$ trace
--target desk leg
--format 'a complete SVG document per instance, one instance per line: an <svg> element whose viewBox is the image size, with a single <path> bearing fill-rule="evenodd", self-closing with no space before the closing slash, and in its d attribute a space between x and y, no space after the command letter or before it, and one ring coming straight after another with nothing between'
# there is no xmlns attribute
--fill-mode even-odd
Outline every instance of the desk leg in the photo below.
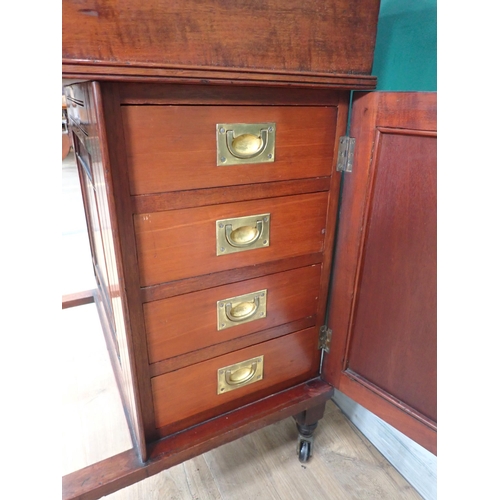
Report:
<svg viewBox="0 0 500 500"><path fill-rule="evenodd" d="M313 433L317 426L319 421L323 416L326 404L326 402L308 409L294 416L294 417L298 431L297 453L299 457L299 461L303 463L307 462L312 455L314 438Z"/></svg>

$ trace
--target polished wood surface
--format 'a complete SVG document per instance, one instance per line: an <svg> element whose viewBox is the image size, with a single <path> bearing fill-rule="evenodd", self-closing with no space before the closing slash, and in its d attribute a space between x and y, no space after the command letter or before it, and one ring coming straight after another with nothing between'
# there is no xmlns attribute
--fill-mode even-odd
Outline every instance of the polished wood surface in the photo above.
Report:
<svg viewBox="0 0 500 500"><path fill-rule="evenodd" d="M379 7L379 0L365 0L354 3L347 0L333 0L319 4L312 0L274 0L260 4L243 0L222 3L193 0L176 0L166 3L149 0L128 2L126 9L118 0L82 1L64 0L62 6L62 45L63 73L67 78L78 75L112 75L114 79L127 77L162 76L209 81L210 79L276 81L282 77L286 83L304 81L312 83L328 82L330 78L336 83L350 77L344 88L355 88L364 81L352 75L369 75L372 66ZM373 87L375 79L370 79L368 89Z"/></svg>
<svg viewBox="0 0 500 500"><path fill-rule="evenodd" d="M144 314L150 364L165 359L208 347L266 329L315 315L318 307L318 298L317 293L321 272L321 266L313 266L265 276L259 278L157 301L144 304ZM266 309L266 317L262 318L257 317L251 322L239 324L221 330L217 330L217 301L254 292L259 290L267 290Z"/></svg>
<svg viewBox="0 0 500 500"><path fill-rule="evenodd" d="M127 291L121 304L128 345L126 353L133 358L131 378L122 380L126 394L135 386L138 404L136 417L146 442L152 442L158 437L151 379L175 371L263 343L270 342L298 331L314 328L315 340L310 342L311 352L303 354L304 358L317 358L314 375L318 370L317 330L325 301L330 257L324 250L331 248L335 226L335 211L340 175L330 175L336 151L336 142L332 143L327 175L300 180L287 179L285 170L280 180L247 185L181 190L176 201L163 192L152 195L131 195L130 190L130 160L127 154L127 136L123 116L123 106L146 104L145 109L159 98L161 107L168 101L170 86L106 83L74 84L67 93L73 131L85 146L88 131L96 125L85 104L89 96L100 106L99 141L94 141L108 167L104 171L107 177L99 188L104 188L113 214L116 261L123 274L121 284ZM143 308L150 308L155 301L192 293L213 294L213 289L226 286L240 288L243 282L293 270L301 275L309 266L316 266L316 286L303 303L298 298L303 290L293 299L295 306L282 308L272 318L271 322L256 331L250 330L244 335L233 335L220 343L201 335L203 348L183 347L165 359L163 354L151 364L148 351L148 340ZM264 212L271 210L271 247L262 249L230 255L215 258L215 220ZM334 136L338 136L337 123L345 124L347 110L337 113L346 103L345 97L327 90L316 95L295 89L289 96L281 96L279 101L290 105L303 94L310 113L325 113L334 121L325 125ZM98 302L114 364L118 374L123 363L123 347L117 340L113 324L106 319L106 294L101 294ZM262 93L247 88L246 102L242 97L243 88L234 93L230 87L228 101L239 95L244 102L270 104L270 99L277 94L272 90ZM224 93L219 89L202 92L197 99L212 104L224 104ZM172 86L172 101L185 105L193 95L192 91ZM145 252L149 260L151 283L140 279ZM316 141L331 142L330 137L316 135ZM290 112L300 110L303 105L285 106ZM164 266L174 273L169 275L157 271ZM235 202L225 204L226 195ZM196 176L190 176L192 183L196 183ZM184 418L184 425L192 425ZM154 210L142 212L145 207ZM226 264L216 268L225 259ZM163 435L172 429L163 429ZM281 291L289 289L283 284ZM287 302L281 297L278 302Z"/></svg>
<svg viewBox="0 0 500 500"><path fill-rule="evenodd" d="M330 354L325 357L325 378L347 395L386 420L432 451L436 450L436 184L436 95L432 93L375 93L358 96L354 102L351 132L357 143L352 174L345 176L329 325L337 334L333 339ZM361 232L352 231L353 226L363 228Z"/></svg>
<svg viewBox="0 0 500 500"><path fill-rule="evenodd" d="M208 360L176 371L167 373L151 379L154 402L156 427L160 429L161 435L168 435L238 407L317 376L319 368L319 360L320 352L317 348L317 336L314 327ZM217 394L217 374L219 369L262 355L264 356L263 379L223 394Z"/></svg>
<svg viewBox="0 0 500 500"><path fill-rule="evenodd" d="M319 252L323 251L328 193L315 193L309 194L229 204L222 204L190 209L134 215L134 220L141 285L145 286L263 263L284 258ZM229 218L243 217L270 212L270 243L268 247L220 256L216 256L216 221Z"/></svg>
<svg viewBox="0 0 500 500"><path fill-rule="evenodd" d="M331 140L335 130L336 108L288 106L164 106L122 106L131 194L142 194L246 184L266 183L274 181L331 176L333 144ZM216 123L240 124L275 123L275 161L266 163L217 166Z"/></svg>

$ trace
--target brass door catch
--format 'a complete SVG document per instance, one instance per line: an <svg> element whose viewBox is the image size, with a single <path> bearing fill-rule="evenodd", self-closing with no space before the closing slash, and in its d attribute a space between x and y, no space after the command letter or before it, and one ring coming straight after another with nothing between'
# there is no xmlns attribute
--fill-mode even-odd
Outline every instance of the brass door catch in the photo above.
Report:
<svg viewBox="0 0 500 500"><path fill-rule="evenodd" d="M263 163L274 162L275 154L276 123L236 124L216 124L217 160L217 166L223 166L256 163Z"/></svg>

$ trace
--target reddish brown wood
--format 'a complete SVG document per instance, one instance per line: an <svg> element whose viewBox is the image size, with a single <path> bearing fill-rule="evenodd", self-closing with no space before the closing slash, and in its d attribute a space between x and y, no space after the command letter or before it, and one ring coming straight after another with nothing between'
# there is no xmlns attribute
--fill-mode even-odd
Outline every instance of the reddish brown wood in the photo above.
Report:
<svg viewBox="0 0 500 500"><path fill-rule="evenodd" d="M189 85L209 85L252 86L261 88L270 87L280 87L288 89L353 90L370 90L376 87L377 77L368 75L330 74L323 75L307 73L285 73L276 71L262 72L253 72L214 70L169 69L143 66L101 65L62 62L62 77L71 81L82 81L89 80L108 81L128 83L132 82L136 83L161 84L169 83Z"/></svg>
<svg viewBox="0 0 500 500"><path fill-rule="evenodd" d="M232 186L230 190L223 188L211 188L196 191L192 190L136 196L132 197L133 209L134 213L143 213L199 207L209 205L219 204L222 199L226 203L268 198L272 196L288 196L294 194L301 194L324 191L328 191L330 187L330 176L311 179L303 179L291 181L270 182L263 184Z"/></svg>
<svg viewBox="0 0 500 500"><path fill-rule="evenodd" d="M145 303L195 291L237 282L270 274L312 265L323 263L323 253L318 252L310 254L268 262L262 264L219 272L208 275L200 276L142 288L141 291L142 299Z"/></svg>
<svg viewBox="0 0 500 500"><path fill-rule="evenodd" d="M82 305L93 303L95 299L94 298L95 290L90 290L86 291L70 294L64 295L62 298L62 309L64 309Z"/></svg>
<svg viewBox="0 0 500 500"><path fill-rule="evenodd" d="M166 359L221 343L259 331L315 315L318 307L318 290L321 272L321 265L298 269L201 291L144 304L144 317L148 344L149 362L153 363ZM267 290L266 310L266 318L257 318L247 323L237 324L222 330L217 330L217 302L222 300L255 292L260 290Z"/></svg>
<svg viewBox="0 0 500 500"><path fill-rule="evenodd" d="M120 69L128 66L137 76L144 67L210 71L215 72L226 70L232 71L309 74L316 75L354 74L369 75L372 65L379 6L379 0L367 0L354 3L347 0L337 0L318 3L313 0L276 0L260 3L243 0L218 3L195 0L174 0L164 3L151 0L130 0L125 8L118 0L101 0L97 3L90 0L63 0L62 50L63 64L82 63L95 66L115 67L115 73L120 74Z"/></svg>
<svg viewBox="0 0 500 500"><path fill-rule="evenodd" d="M131 195L258 183L327 176L331 175L333 144L331 139L335 132L336 108L296 106L186 106L172 105L166 106L122 106ZM267 163L217 166L217 136L216 123L265 123L275 123L275 162Z"/></svg>
<svg viewBox="0 0 500 500"><path fill-rule="evenodd" d="M141 285L144 286L258 264L280 259L323 251L328 193L323 193L310 194L237 203L216 205L198 208L138 215L134 216L139 269L141 277ZM250 216L270 212L270 243L269 247L249 251L216 256L216 221L221 219Z"/></svg>
<svg viewBox="0 0 500 500"><path fill-rule="evenodd" d="M313 329L308 329L199 363L195 365L155 377L151 380L155 407L156 425L162 435L168 435L232 409L314 377L318 372L319 352L317 348L317 332ZM264 376L262 380L223 394L217 395L217 373L219 369L260 355L264 355Z"/></svg>
<svg viewBox="0 0 500 500"><path fill-rule="evenodd" d="M148 460L142 464L134 450L127 451L63 477L63 500L96 500L159 472L254 431L260 428L301 412L308 407L318 405L328 400L333 394L333 389L326 383L318 379L298 385L223 415L187 430L153 443L148 448Z"/></svg>
<svg viewBox="0 0 500 500"><path fill-rule="evenodd" d="M436 136L413 135L412 131L402 134L398 131L381 133L377 140L376 177L372 191L369 221L366 230L362 268L358 284L358 293L352 328L347 365L351 370L435 421L437 417L436 406L436 239Z"/></svg>
<svg viewBox="0 0 500 500"><path fill-rule="evenodd" d="M315 424L323 417L326 404L326 402L319 405L313 406L293 416L297 424L302 425L310 425Z"/></svg>
<svg viewBox="0 0 500 500"><path fill-rule="evenodd" d="M120 99L123 104L130 105L222 105L226 106L230 105L243 106L247 105L266 106L323 106L327 105L336 106L342 93L335 90L323 89L289 88L285 93L282 88L236 85L197 85L193 83L189 85L184 85L172 83L168 84L132 83L123 81L120 85Z"/></svg>
<svg viewBox="0 0 500 500"><path fill-rule="evenodd" d="M418 413L427 417L426 428L436 419L436 316L435 312L436 276L435 263L436 241L435 193L436 171L436 94L375 93L361 96L355 103L350 134L357 139L353 173L346 176L342 204L329 325L335 333L329 355L325 356L324 378L342 390L372 411L384 414L396 428L413 429ZM436 450L429 435L411 431L414 436L425 435L423 446ZM370 390L357 389L358 385L366 388L371 385Z"/></svg>
<svg viewBox="0 0 500 500"><path fill-rule="evenodd" d="M120 113L119 90L114 84L101 85L94 82L93 89L102 97L100 122L103 136L107 139L103 144L104 152L108 160L107 164L105 185L112 202L110 204L113 217L113 235L116 240L116 257L121 277L121 284L127 292L122 297L123 314L121 318L124 325L122 337L130 357L124 362L129 366L127 384L128 390L135 389L137 400L136 418L140 425L140 431L144 441L141 447L141 458L145 458L145 442L149 440L154 432L154 412L149 377L147 353L139 287L139 278L136 266L137 258L132 223L132 212L128 188L127 165L124 153L124 137Z"/></svg>
<svg viewBox="0 0 500 500"><path fill-rule="evenodd" d="M173 371L214 357L219 356L253 345L270 340L301 330L315 326L317 321L317 315L307 317L272 328L258 331L254 333L239 337L195 351L175 357L164 360L150 365L150 371L151 377L157 376L167 372Z"/></svg>

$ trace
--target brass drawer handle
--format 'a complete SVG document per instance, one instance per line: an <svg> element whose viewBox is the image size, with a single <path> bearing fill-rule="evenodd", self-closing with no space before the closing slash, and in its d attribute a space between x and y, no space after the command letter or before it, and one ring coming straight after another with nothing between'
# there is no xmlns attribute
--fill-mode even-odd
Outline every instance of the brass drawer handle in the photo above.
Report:
<svg viewBox="0 0 500 500"><path fill-rule="evenodd" d="M268 137L268 131L264 129L260 131L260 135L248 134L242 134L234 138L234 131L232 130L227 131L226 136L226 144L229 151L235 158L246 159L253 158L261 154L263 150L267 147Z"/></svg>
<svg viewBox="0 0 500 500"><path fill-rule="evenodd" d="M274 162L275 152L276 123L256 123L250 124L240 123L224 124L216 124L217 160L217 166L223 166L253 163L261 163Z"/></svg>
<svg viewBox="0 0 500 500"><path fill-rule="evenodd" d="M263 228L263 220L257 220L255 226L241 226L233 230L232 224L226 224L225 229L226 241L232 246L238 248L242 248L248 246L252 244L259 239L262 234Z"/></svg>
<svg viewBox="0 0 500 500"><path fill-rule="evenodd" d="M269 246L270 220L270 213L262 214L235 218L220 220L216 220L216 256L222 255L265 247Z"/></svg>
<svg viewBox="0 0 500 500"><path fill-rule="evenodd" d="M221 394L227 392L237 389L258 381L263 379L263 372L264 356L262 355L257 357L222 368L218 369L218 387L217 394Z"/></svg>
<svg viewBox="0 0 500 500"><path fill-rule="evenodd" d="M242 302L237 304L233 306L232 302L228 302L225 307L226 316L230 321L235 322L241 322L252 318L256 313L259 307L259 298L260 297L256 296L253 301Z"/></svg>
<svg viewBox="0 0 500 500"><path fill-rule="evenodd" d="M257 368L257 362L255 361L250 364L242 366L234 370L228 369L225 372L225 380L227 385L236 386L240 386L251 380L255 376Z"/></svg>
<svg viewBox="0 0 500 500"><path fill-rule="evenodd" d="M217 301L217 327L218 331L245 323L265 318L267 315L267 289L263 289L255 292L235 297L225 299Z"/></svg>

